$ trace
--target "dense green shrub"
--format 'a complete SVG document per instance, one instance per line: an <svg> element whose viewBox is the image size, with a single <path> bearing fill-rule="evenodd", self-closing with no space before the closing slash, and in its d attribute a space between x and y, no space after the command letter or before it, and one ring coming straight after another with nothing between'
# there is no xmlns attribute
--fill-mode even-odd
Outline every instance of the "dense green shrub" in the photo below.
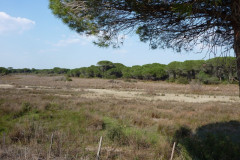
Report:
<svg viewBox="0 0 240 160"><path fill-rule="evenodd" d="M168 82L172 83L175 82L175 79L172 77L168 79Z"/></svg>
<svg viewBox="0 0 240 160"><path fill-rule="evenodd" d="M189 82L187 78L185 77L181 77L177 78L176 82L180 84L189 84Z"/></svg>
<svg viewBox="0 0 240 160"><path fill-rule="evenodd" d="M218 78L216 77L212 77L208 78L206 85L207 84L219 84L220 82Z"/></svg>
<svg viewBox="0 0 240 160"><path fill-rule="evenodd" d="M112 79L121 78L122 76L123 75L121 70L119 69L121 68L112 68L108 70L105 74L105 78Z"/></svg>
<svg viewBox="0 0 240 160"><path fill-rule="evenodd" d="M209 79L210 76L203 71L202 71L198 73L197 76L198 79L205 84L206 84L208 79Z"/></svg>
<svg viewBox="0 0 240 160"><path fill-rule="evenodd" d="M213 76L212 77L208 74L202 71L197 75L197 77L202 83L207 84L219 84L220 83L218 78Z"/></svg>
<svg viewBox="0 0 240 160"><path fill-rule="evenodd" d="M0 67L0 76L3 75L7 75L10 71L7 69L3 67Z"/></svg>
<svg viewBox="0 0 240 160"><path fill-rule="evenodd" d="M120 126L112 126L108 128L107 131L107 136L111 141L116 142L120 144L126 144L127 140L127 137L123 131L123 128Z"/></svg>

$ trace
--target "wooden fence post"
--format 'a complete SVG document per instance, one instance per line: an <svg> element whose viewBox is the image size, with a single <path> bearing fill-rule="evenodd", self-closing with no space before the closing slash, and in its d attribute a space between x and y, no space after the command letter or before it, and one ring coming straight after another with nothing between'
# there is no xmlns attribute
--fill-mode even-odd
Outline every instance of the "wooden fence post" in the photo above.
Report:
<svg viewBox="0 0 240 160"><path fill-rule="evenodd" d="M102 136L100 137L99 146L98 148L96 160L100 160L100 154L102 142Z"/></svg>
<svg viewBox="0 0 240 160"><path fill-rule="evenodd" d="M172 150L171 156L170 160L174 159L173 158L175 148L176 142L174 142Z"/></svg>
<svg viewBox="0 0 240 160"><path fill-rule="evenodd" d="M24 154L25 160L27 160L27 148L25 146L24 150Z"/></svg>

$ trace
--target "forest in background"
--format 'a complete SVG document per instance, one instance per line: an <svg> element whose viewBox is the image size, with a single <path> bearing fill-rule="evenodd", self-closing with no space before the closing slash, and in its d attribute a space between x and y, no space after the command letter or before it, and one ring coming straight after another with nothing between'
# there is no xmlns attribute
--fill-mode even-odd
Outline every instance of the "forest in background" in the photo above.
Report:
<svg viewBox="0 0 240 160"><path fill-rule="evenodd" d="M27 68L19 69L15 69L11 67L8 68L0 67L0 75L15 74L23 73L26 74L47 74L51 75L60 74L65 74L67 77L67 81L72 79L68 77L94 78L99 78L114 79L121 78L125 79L148 80L157 81L159 80L184 84L188 84L191 80L198 80L203 83L206 84L231 83L236 83L237 81L236 59L233 57L217 57L207 60L188 60L181 62L175 61L168 64L168 65L156 63L142 65L135 65L131 67L126 66L120 63L114 63L110 61L99 61L96 65L92 65L89 67L85 67L70 69L56 67L52 69L31 69Z"/></svg>

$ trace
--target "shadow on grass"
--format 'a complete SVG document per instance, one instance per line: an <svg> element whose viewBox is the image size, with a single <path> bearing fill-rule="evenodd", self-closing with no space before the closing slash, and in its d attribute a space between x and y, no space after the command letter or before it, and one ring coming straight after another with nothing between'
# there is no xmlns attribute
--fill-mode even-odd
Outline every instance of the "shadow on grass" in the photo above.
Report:
<svg viewBox="0 0 240 160"><path fill-rule="evenodd" d="M201 160L240 160L240 122L236 121L230 121L228 122L222 122L214 123L199 127L194 134L188 127L182 127L175 132L174 140L178 142L178 145L181 149L182 154L186 159Z"/></svg>

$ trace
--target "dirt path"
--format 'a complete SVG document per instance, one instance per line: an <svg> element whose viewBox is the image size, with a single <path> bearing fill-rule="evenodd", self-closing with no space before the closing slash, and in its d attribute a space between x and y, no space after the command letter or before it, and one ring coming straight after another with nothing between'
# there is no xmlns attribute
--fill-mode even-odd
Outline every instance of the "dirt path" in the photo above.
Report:
<svg viewBox="0 0 240 160"><path fill-rule="evenodd" d="M169 101L188 102L196 103L215 102L240 102L240 99L236 96L222 96L206 95L186 94L170 94L158 93L155 95L149 95L145 92L141 91L123 91L104 89L87 89L85 90L91 92L86 95L88 97L92 96L99 97L113 97L117 98L134 99L141 99L153 101L161 100L164 101Z"/></svg>
<svg viewBox="0 0 240 160"><path fill-rule="evenodd" d="M0 89L3 88L3 89L14 88L14 85L6 84L0 84Z"/></svg>

